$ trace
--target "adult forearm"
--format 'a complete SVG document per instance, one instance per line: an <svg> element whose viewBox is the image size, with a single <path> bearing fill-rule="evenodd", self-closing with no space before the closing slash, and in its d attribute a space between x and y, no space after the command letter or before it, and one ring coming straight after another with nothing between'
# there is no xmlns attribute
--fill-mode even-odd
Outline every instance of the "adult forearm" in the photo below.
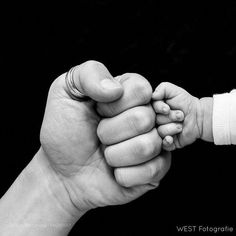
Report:
<svg viewBox="0 0 236 236"><path fill-rule="evenodd" d="M67 235L70 230L78 219L85 213L83 212L78 212L70 201L68 194L57 174L52 170L50 165L42 150L39 151L28 165L22 172L4 196L0 199L0 235L12 235L16 236L21 235L43 235L52 236Z"/></svg>

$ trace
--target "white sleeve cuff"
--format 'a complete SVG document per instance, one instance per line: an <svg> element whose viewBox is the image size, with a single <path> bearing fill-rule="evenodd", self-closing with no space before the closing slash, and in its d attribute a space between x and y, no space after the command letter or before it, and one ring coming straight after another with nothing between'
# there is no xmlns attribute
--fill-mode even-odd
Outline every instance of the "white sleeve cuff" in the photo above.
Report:
<svg viewBox="0 0 236 236"><path fill-rule="evenodd" d="M212 126L213 131L214 143L217 145L225 145L236 144L236 90L234 90L230 92L232 93L227 93L216 95L213 96L214 100L213 105L213 128Z"/></svg>

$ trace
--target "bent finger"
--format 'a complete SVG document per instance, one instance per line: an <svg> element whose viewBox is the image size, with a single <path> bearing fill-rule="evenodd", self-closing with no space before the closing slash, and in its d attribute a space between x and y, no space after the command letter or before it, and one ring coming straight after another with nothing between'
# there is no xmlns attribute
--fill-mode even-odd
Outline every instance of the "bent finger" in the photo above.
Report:
<svg viewBox="0 0 236 236"><path fill-rule="evenodd" d="M162 125L158 127L158 131L159 135L163 138L166 136L172 136L181 132L182 130L182 124L180 123L171 123L163 125Z"/></svg>
<svg viewBox="0 0 236 236"><path fill-rule="evenodd" d="M182 122L184 119L184 113L180 110L170 110L169 114L167 115L157 114L156 119L156 121L158 125L162 125L173 122Z"/></svg>
<svg viewBox="0 0 236 236"><path fill-rule="evenodd" d="M152 94L152 88L150 84L147 79L146 79L142 76L138 74L132 73L127 73L120 76L113 78L117 81L122 85L123 89L123 93L121 97L117 100L114 101L110 103L98 103L97 106L97 112L103 117L113 117L129 109L134 107L148 104L150 102Z"/></svg>
<svg viewBox="0 0 236 236"><path fill-rule="evenodd" d="M156 113L165 114L165 115L169 114L170 110L170 108L168 104L167 104L163 101L154 101L153 104L152 103L154 109Z"/></svg>
<svg viewBox="0 0 236 236"><path fill-rule="evenodd" d="M114 117L102 119L99 124L97 130L97 134L101 142L106 145L109 145L121 142L134 137L148 132L154 128L155 124L155 114L150 104L145 106L140 106L129 109L118 115Z"/></svg>
<svg viewBox="0 0 236 236"><path fill-rule="evenodd" d="M167 151L171 151L175 150L174 138L171 136L167 136L163 139L162 148Z"/></svg>
<svg viewBox="0 0 236 236"><path fill-rule="evenodd" d="M183 91L184 91L183 89L171 83L167 82L162 82L162 83L158 85L154 92L153 91L152 99L157 100L171 99L172 98L178 95Z"/></svg>
<svg viewBox="0 0 236 236"><path fill-rule="evenodd" d="M117 168L114 170L114 174L117 182L121 185L125 187L131 187L139 185L150 184L157 185L159 182L165 175L168 171L170 167L171 163L171 154L168 152L164 152L161 155L141 165L134 166L128 167L123 167Z"/></svg>
<svg viewBox="0 0 236 236"><path fill-rule="evenodd" d="M139 164L146 162L150 160L159 154L161 150L162 141L155 128L154 129L147 133L138 136L120 143L106 147L105 151L104 152L105 158L108 164L113 167L131 166Z"/></svg>

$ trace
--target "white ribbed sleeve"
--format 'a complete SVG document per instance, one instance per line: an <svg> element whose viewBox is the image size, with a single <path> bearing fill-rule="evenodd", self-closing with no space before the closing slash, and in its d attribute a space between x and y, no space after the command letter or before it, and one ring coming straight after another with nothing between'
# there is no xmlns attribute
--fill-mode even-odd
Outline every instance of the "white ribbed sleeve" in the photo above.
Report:
<svg viewBox="0 0 236 236"><path fill-rule="evenodd" d="M226 93L213 96L213 121L212 119L214 143L217 145L225 145L236 144L236 88L229 93Z"/></svg>

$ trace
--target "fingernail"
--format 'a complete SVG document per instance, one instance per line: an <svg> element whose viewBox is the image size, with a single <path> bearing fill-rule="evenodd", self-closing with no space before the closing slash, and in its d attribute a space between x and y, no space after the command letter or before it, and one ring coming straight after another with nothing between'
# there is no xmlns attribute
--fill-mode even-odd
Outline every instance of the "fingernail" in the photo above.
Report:
<svg viewBox="0 0 236 236"><path fill-rule="evenodd" d="M114 80L109 79L105 79L100 82L102 87L105 89L110 89L108 90L113 89L119 88L121 87L119 83L112 81Z"/></svg>
<svg viewBox="0 0 236 236"><path fill-rule="evenodd" d="M165 139L166 140L168 144L172 144L173 140L172 137L168 136L166 136Z"/></svg>
<svg viewBox="0 0 236 236"><path fill-rule="evenodd" d="M180 130L182 130L182 125L177 125L177 129Z"/></svg>
<svg viewBox="0 0 236 236"><path fill-rule="evenodd" d="M169 141L166 137L165 140L165 141L167 145L170 145L170 139Z"/></svg>
<svg viewBox="0 0 236 236"><path fill-rule="evenodd" d="M162 107L164 108L162 109L164 113L168 113L169 111L170 110L166 107Z"/></svg>
<svg viewBox="0 0 236 236"><path fill-rule="evenodd" d="M177 112L176 114L176 118L179 120L182 119L182 113L181 112Z"/></svg>

